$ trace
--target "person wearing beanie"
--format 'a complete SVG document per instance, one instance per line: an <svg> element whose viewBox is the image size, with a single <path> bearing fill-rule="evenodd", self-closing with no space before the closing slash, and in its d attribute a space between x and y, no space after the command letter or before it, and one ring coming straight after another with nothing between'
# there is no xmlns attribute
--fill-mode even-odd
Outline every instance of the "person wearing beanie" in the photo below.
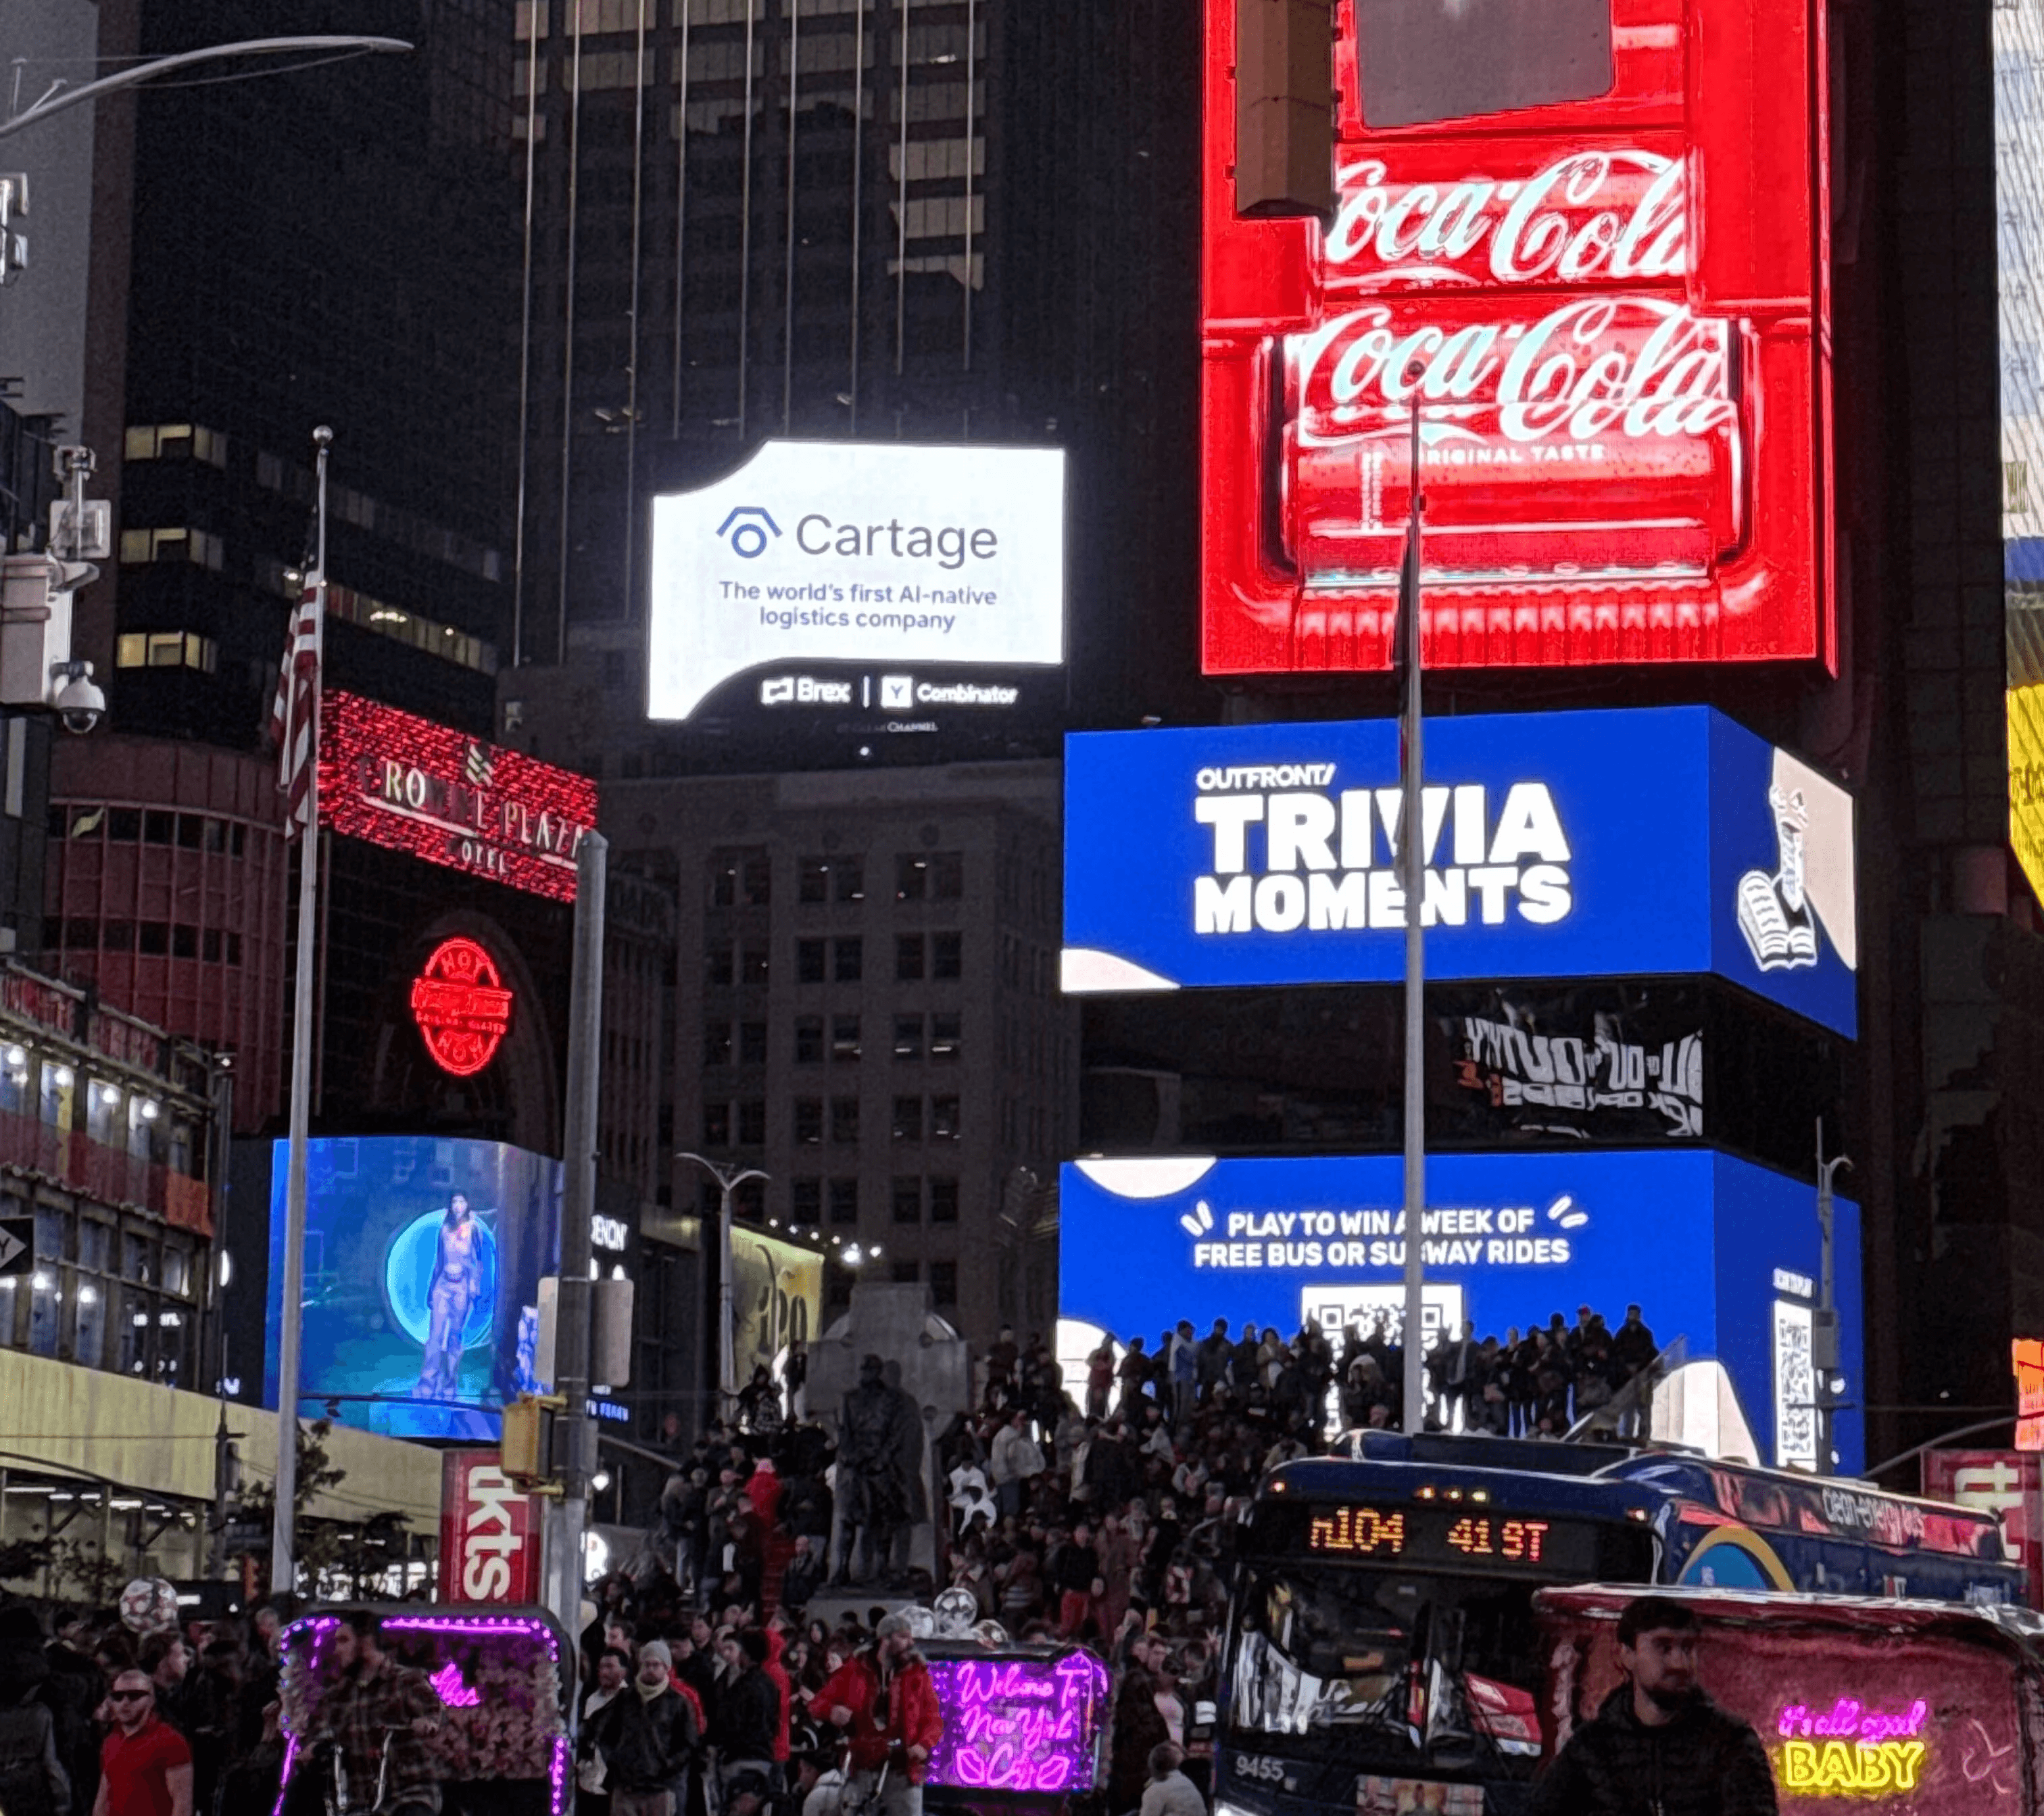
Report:
<svg viewBox="0 0 2044 1816"><path fill-rule="evenodd" d="M878 1622L874 1645L855 1653L821 1687L812 1704L834 1725L848 1729L851 1770L848 1799L863 1810L878 1797L881 1816L921 1816L923 1783L929 1759L943 1738L943 1716L927 1664L915 1645L913 1632L905 1616L891 1613Z"/></svg>
<svg viewBox="0 0 2044 1816"><path fill-rule="evenodd" d="M719 1649L729 1674L720 1688L713 1718L712 1737L717 1749L719 1781L727 1787L743 1772L757 1773L771 1786L778 1777L774 1752L781 1730L782 1706L779 1689L763 1668L768 1656L767 1636L758 1629L747 1628L727 1635L719 1642Z"/></svg>
<svg viewBox="0 0 2044 1816"><path fill-rule="evenodd" d="M612 1816L675 1816L678 1799L700 1739L691 1706L671 1686L672 1656L665 1641L654 1639L640 1648L638 1672L628 1691L621 1688L596 1712L584 1729L582 1753L584 1762L599 1762L593 1771L586 1763L578 1777L585 1788L594 1781L609 1791Z"/></svg>

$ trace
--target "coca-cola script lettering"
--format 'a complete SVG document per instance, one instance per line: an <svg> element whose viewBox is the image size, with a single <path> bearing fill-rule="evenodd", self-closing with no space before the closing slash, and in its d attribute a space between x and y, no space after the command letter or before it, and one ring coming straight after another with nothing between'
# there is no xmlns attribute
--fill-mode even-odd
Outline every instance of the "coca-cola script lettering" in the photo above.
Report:
<svg viewBox="0 0 2044 1816"><path fill-rule="evenodd" d="M1417 394L1424 439L1432 445L1478 442L1494 435L1512 443L1695 437L1734 426L1728 324L1698 319L1680 304L1650 298L1587 298L1528 318L1453 324L1433 312L1416 321L1381 304L1355 310L1285 344L1300 395L1300 439L1308 444L1352 435L1404 435Z"/></svg>
<svg viewBox="0 0 2044 1816"><path fill-rule="evenodd" d="M1662 283L1685 273L1687 221L1681 161L1639 148L1581 151L1557 158L1523 179L1473 175L1452 181L1397 181L1384 160L1370 158L1342 169L1340 208L1324 244L1330 287L1351 281L1369 288L1408 283L1473 287Z"/></svg>

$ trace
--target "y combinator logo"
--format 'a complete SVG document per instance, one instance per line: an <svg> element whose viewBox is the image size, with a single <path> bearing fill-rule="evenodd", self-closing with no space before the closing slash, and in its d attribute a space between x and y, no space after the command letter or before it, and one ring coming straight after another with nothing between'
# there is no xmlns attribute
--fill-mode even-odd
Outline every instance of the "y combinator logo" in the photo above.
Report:
<svg viewBox="0 0 2044 1816"><path fill-rule="evenodd" d="M1193 879L1193 930L1201 935L1403 929L1407 908L1397 871L1404 800L1399 787L1337 788L1332 763L1204 768L1197 773L1194 819L1212 830L1211 871ZM1546 783L1515 782L1495 807L1485 784L1429 787L1424 791L1424 887L1421 910L1424 926L1504 925L1511 917L1538 926L1563 921L1573 909L1570 845Z"/></svg>

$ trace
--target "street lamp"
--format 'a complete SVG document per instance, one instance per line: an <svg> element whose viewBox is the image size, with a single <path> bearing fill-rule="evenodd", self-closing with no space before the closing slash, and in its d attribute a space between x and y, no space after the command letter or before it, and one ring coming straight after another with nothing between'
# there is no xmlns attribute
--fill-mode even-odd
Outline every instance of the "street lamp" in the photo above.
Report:
<svg viewBox="0 0 2044 1816"><path fill-rule="evenodd" d="M303 35L224 43L152 59L76 87L61 81L52 85L36 102L0 124L0 137L9 137L60 112L120 90L132 87L171 71L200 63L232 57L324 52L347 55L364 52L409 52L413 47L408 42L387 37Z"/></svg>
<svg viewBox="0 0 2044 1816"><path fill-rule="evenodd" d="M1850 1158L1843 1154L1825 1158L1823 1119L1816 1122L1817 1209L1820 1239L1820 1280L1819 1310L1814 1324L1812 1358L1817 1381L1817 1399L1819 1427L1818 1473L1831 1474L1834 1383L1841 1360L1835 1299L1835 1177L1838 1170L1853 1166Z"/></svg>
<svg viewBox="0 0 2044 1816"><path fill-rule="evenodd" d="M733 1195L737 1187L752 1179L766 1183L770 1176L761 1170L720 1166L694 1152L677 1151L674 1158L700 1166L717 1182L720 1195L720 1211L719 1358L720 1395L727 1401L735 1399L738 1391L736 1373L732 1250L732 1247Z"/></svg>

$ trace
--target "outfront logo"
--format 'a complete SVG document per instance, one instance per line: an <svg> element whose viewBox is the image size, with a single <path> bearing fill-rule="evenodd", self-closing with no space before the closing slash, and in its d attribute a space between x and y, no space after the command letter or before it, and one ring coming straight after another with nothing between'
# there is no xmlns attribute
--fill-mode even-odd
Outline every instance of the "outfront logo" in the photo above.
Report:
<svg viewBox="0 0 2044 1816"><path fill-rule="evenodd" d="M747 506L732 508L715 533L720 538L727 539L733 552L749 561L764 553L771 539L778 539L783 533L769 512L762 507Z"/></svg>

